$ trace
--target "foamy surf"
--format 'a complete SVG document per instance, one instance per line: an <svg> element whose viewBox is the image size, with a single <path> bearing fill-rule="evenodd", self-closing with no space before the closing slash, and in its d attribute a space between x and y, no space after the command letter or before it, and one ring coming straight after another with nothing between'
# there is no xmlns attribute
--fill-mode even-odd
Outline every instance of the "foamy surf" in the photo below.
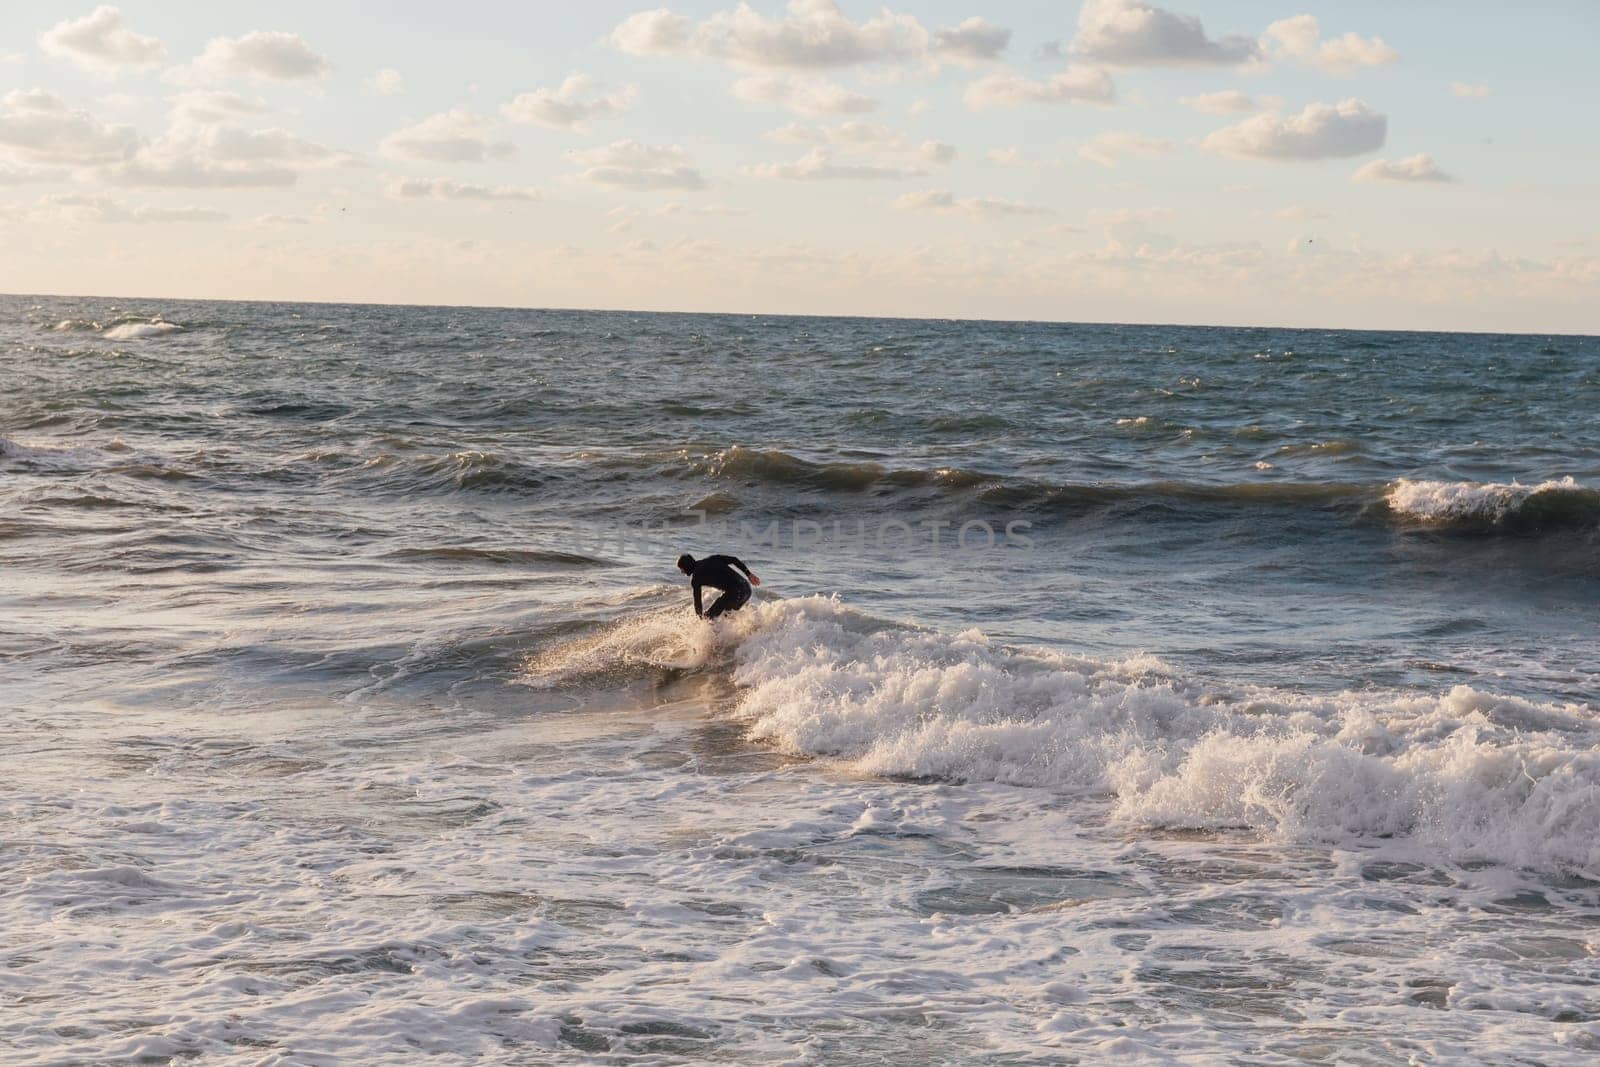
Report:
<svg viewBox="0 0 1600 1067"><path fill-rule="evenodd" d="M1600 736L1589 707L1530 702L1461 686L1431 696L1362 692L1315 696L1258 686L1223 692L1185 678L1151 657L1105 660L995 645L976 629L953 635L889 626L831 598L812 597L759 604L716 630L670 609L633 619L528 662L529 681L543 687L620 676L641 667L692 670L716 664L732 650L733 678L744 692L738 710L752 737L799 755L837 759L857 771L890 776L1002 783L1112 799L1116 816L1134 826L1196 829L1250 828L1280 842L1356 844L1403 836L1435 862L1487 862L1600 878L1600 846L1591 831L1600 821Z"/></svg>
<svg viewBox="0 0 1600 1067"><path fill-rule="evenodd" d="M162 337L183 331L184 327L178 324L164 321L158 317L147 321L136 321L120 323L105 330L102 335L107 340L121 341L146 339Z"/></svg>

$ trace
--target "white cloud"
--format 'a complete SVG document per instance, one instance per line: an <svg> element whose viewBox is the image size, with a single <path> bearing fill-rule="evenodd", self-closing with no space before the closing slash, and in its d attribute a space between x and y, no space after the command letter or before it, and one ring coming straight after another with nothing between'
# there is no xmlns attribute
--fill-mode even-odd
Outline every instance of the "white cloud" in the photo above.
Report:
<svg viewBox="0 0 1600 1067"><path fill-rule="evenodd" d="M568 152L566 156L581 168L576 178L594 184L633 191L696 190L707 188L708 182L693 165L687 153L679 146L651 146L631 140L620 140L601 148Z"/></svg>
<svg viewBox="0 0 1600 1067"><path fill-rule="evenodd" d="M1206 150L1236 157L1275 160L1310 160L1356 156L1381 148L1386 140L1387 118L1359 100L1351 99L1336 105L1310 104L1298 116L1284 117L1275 113L1261 115L1214 132L1204 139L1201 146Z"/></svg>
<svg viewBox="0 0 1600 1067"><path fill-rule="evenodd" d="M217 210L197 207L165 208L146 206L129 207L109 197L75 194L58 194L44 197L38 204L38 213L76 223L159 224L188 223L210 223L226 221L227 214Z"/></svg>
<svg viewBox="0 0 1600 1067"><path fill-rule="evenodd" d="M970 108L1006 107L1037 103L1078 103L1109 104L1115 100L1115 88L1109 74L1097 68L1070 67L1042 81L1033 80L1013 70L998 71L970 83L965 92L964 100Z"/></svg>
<svg viewBox="0 0 1600 1067"><path fill-rule="evenodd" d="M1450 89L1453 95L1459 98L1474 99L1487 98L1493 92L1487 84L1471 84L1457 81L1451 83Z"/></svg>
<svg viewBox="0 0 1600 1067"><path fill-rule="evenodd" d="M1377 37L1365 38L1353 33L1321 41L1318 20L1307 13L1274 22L1268 26L1263 37L1263 45L1275 56L1314 66L1332 73L1349 73L1359 68L1385 65L1398 60L1398 53Z"/></svg>
<svg viewBox="0 0 1600 1067"><path fill-rule="evenodd" d="M954 146L943 142L928 140L917 143L906 136L883 125L850 120L835 126L810 126L792 124L767 132L766 139L780 143L819 145L847 152L864 152L887 155L895 154L913 156L923 161L942 165L953 161L958 153Z"/></svg>
<svg viewBox="0 0 1600 1067"><path fill-rule="evenodd" d="M280 31L254 31L237 38L218 37L210 40L200 55L188 65L168 71L168 79L183 84L236 78L285 82L320 78L333 69L327 59L318 53L299 35Z"/></svg>
<svg viewBox="0 0 1600 1067"><path fill-rule="evenodd" d="M746 167L744 171L751 176L770 179L796 181L870 180L897 180L923 176L927 173L924 168L876 163L838 163L830 149L818 147L794 162Z"/></svg>
<svg viewBox="0 0 1600 1067"><path fill-rule="evenodd" d="M1238 90L1226 90L1180 98L1179 103L1200 113L1218 115L1249 113L1262 110L1264 104Z"/></svg>
<svg viewBox="0 0 1600 1067"><path fill-rule="evenodd" d="M58 97L44 90L12 90L0 98L0 151L26 162L50 165L85 165L111 162L131 155L139 145L138 135L131 127L104 124L84 110L71 108Z"/></svg>
<svg viewBox="0 0 1600 1067"><path fill-rule="evenodd" d="M532 202L544 199L542 192L534 188L510 186L491 186L458 182L447 179L422 179L398 177L389 180L385 192L392 198L400 200L416 200L420 199L482 201L511 201Z"/></svg>
<svg viewBox="0 0 1600 1067"><path fill-rule="evenodd" d="M88 70L104 73L122 69L147 69L157 65L166 57L166 50L160 39L135 33L124 25L119 8L102 4L87 16L63 21L40 35L39 44L46 53L68 60Z"/></svg>
<svg viewBox="0 0 1600 1067"><path fill-rule="evenodd" d="M404 91L404 79L400 72L393 68L382 68L365 80L365 87L371 92L381 95L395 95Z"/></svg>
<svg viewBox="0 0 1600 1067"><path fill-rule="evenodd" d="M1116 166L1118 158L1127 155L1157 156L1171 153L1176 147L1175 142L1147 137L1136 133L1121 131L1109 131L1096 136L1080 147L1078 154L1080 158L1111 168Z"/></svg>
<svg viewBox="0 0 1600 1067"><path fill-rule="evenodd" d="M1432 157L1424 153L1398 160L1375 160L1358 169L1351 179L1357 182L1434 183L1454 183L1457 179L1440 169Z"/></svg>
<svg viewBox="0 0 1600 1067"><path fill-rule="evenodd" d="M944 190L927 190L904 195L893 201L893 207L898 210L947 215L960 215L976 221L991 222L1012 217L1054 214L1049 208L999 197L959 196Z"/></svg>
<svg viewBox="0 0 1600 1067"><path fill-rule="evenodd" d="M1290 205L1275 212L1276 217L1283 220L1300 222L1322 220L1330 217L1328 212L1302 205Z"/></svg>
<svg viewBox="0 0 1600 1067"><path fill-rule="evenodd" d="M717 204L707 205L688 205L678 202L671 202L660 207L656 213L665 217L687 216L692 217L736 217L748 215L748 211L730 206Z"/></svg>
<svg viewBox="0 0 1600 1067"><path fill-rule="evenodd" d="M1057 159L1029 159L1017 145L1004 148L991 149L986 154L986 158L1000 166L1012 168L1045 168L1059 165L1061 161Z"/></svg>
<svg viewBox="0 0 1600 1067"><path fill-rule="evenodd" d="M937 56L962 65L981 63L998 59L1008 46L1012 35L1011 30L997 26L978 16L973 16L954 27L937 30L933 38L933 51Z"/></svg>
<svg viewBox="0 0 1600 1067"><path fill-rule="evenodd" d="M1244 63L1260 57L1260 47L1254 39L1243 35L1231 35L1216 39L1207 36L1200 20L1196 16L1175 13L1139 0L1085 0L1079 16L1078 31L1071 45L1073 51L1105 65L1128 67L1167 65L1231 65Z"/></svg>
<svg viewBox="0 0 1600 1067"><path fill-rule="evenodd" d="M281 187L294 184L302 171L351 164L354 158L281 129L249 130L226 126L176 127L129 159L98 171L99 175L112 184L127 186L184 188L236 188Z"/></svg>
<svg viewBox="0 0 1600 1067"><path fill-rule="evenodd" d="M181 124L204 125L220 124L236 119L268 113L271 109L259 98L252 100L232 91L212 90L191 90L170 98L173 108L173 120Z"/></svg>
<svg viewBox="0 0 1600 1067"><path fill-rule="evenodd" d="M774 104L805 116L860 114L876 110L878 104L873 98L822 79L800 79L764 76L740 78L733 87L734 96L750 102Z"/></svg>
<svg viewBox="0 0 1600 1067"><path fill-rule="evenodd" d="M571 74L556 88L544 87L520 94L502 107L501 112L508 121L542 125L550 128L581 131L583 122L623 112L631 105L637 93L636 86L630 85L608 92L593 78L580 74Z"/></svg>
<svg viewBox="0 0 1600 1067"><path fill-rule="evenodd" d="M663 9L635 13L617 26L610 35L610 43L621 52L635 55L674 54L688 51L690 47L691 21L688 17Z"/></svg>
<svg viewBox="0 0 1600 1067"><path fill-rule="evenodd" d="M931 36L914 16L894 13L885 8L873 17L856 24L843 14L834 0L790 0L785 18L768 18L744 3L730 11L716 12L695 26L689 18L663 9L637 13L618 25L611 35L612 45L629 54L684 55L704 57L751 69L826 69L868 64L916 61L927 57Z"/></svg>
<svg viewBox="0 0 1600 1067"><path fill-rule="evenodd" d="M479 162L489 159L503 159L515 154L515 146L505 142L490 141L489 134L490 124L486 119L466 110L454 109L447 112L436 114L392 133L380 141L379 152L388 158L436 162Z"/></svg>
<svg viewBox="0 0 1600 1067"><path fill-rule="evenodd" d="M871 146L896 145L904 142L904 136L884 125L857 121L847 121L834 126L810 126L794 123L769 131L764 135L765 139L779 143L800 144L822 144L850 146Z"/></svg>
<svg viewBox="0 0 1600 1067"><path fill-rule="evenodd" d="M64 171L42 168L16 168L0 166L0 187L14 186L38 182L59 181L64 175Z"/></svg>

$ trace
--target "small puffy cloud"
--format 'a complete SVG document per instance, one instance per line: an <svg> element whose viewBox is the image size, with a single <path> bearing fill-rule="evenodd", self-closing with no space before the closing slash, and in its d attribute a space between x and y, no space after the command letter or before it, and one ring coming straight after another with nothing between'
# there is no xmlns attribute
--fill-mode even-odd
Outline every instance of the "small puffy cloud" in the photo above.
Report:
<svg viewBox="0 0 1600 1067"><path fill-rule="evenodd" d="M914 16L884 10L859 24L846 17L833 0L790 0L784 17L770 19L743 2L731 11L716 12L696 25L688 18L665 9L636 13L617 26L609 39L618 50L635 55L685 55L713 59L744 68L812 70L917 60L926 57L930 36Z"/></svg>
<svg viewBox="0 0 1600 1067"><path fill-rule="evenodd" d="M744 168L746 173L754 177L792 181L877 180L898 180L924 176L927 172L921 167L874 163L843 163L835 161L835 155L830 149L818 147L794 162L778 164L766 164Z"/></svg>
<svg viewBox="0 0 1600 1067"><path fill-rule="evenodd" d="M1218 65L1242 64L1260 57L1260 47L1253 38L1237 34L1214 39L1207 36L1199 17L1175 13L1139 0L1086 0L1079 14L1078 30L1070 49L1096 62L1118 67Z"/></svg>
<svg viewBox="0 0 1600 1067"><path fill-rule="evenodd" d="M509 143L492 141L489 136L490 125L486 119L464 109L453 109L430 117L391 133L380 142L379 152L388 158L432 162L480 162L490 159L503 159L515 154L515 147Z"/></svg>
<svg viewBox="0 0 1600 1067"><path fill-rule="evenodd" d="M1054 214L1049 208L998 197L960 197L947 190L929 190L906 194L896 199L892 205L897 210L944 215L962 216L976 221L993 222L1006 218Z"/></svg>
<svg viewBox="0 0 1600 1067"><path fill-rule="evenodd" d="M688 191L704 189L710 184L693 165L685 150L678 146L653 146L630 140L620 140L601 148L567 152L568 158L581 168L576 178L594 184L633 191L683 190Z"/></svg>
<svg viewBox="0 0 1600 1067"><path fill-rule="evenodd" d="M254 31L237 38L218 37L210 40L200 55L189 64L169 72L169 79L181 83L209 82L234 78L267 81L289 82L320 78L333 69L327 59L318 53L300 35L279 31Z"/></svg>
<svg viewBox="0 0 1600 1067"><path fill-rule="evenodd" d="M123 24L120 9L102 4L89 14L80 18L62 21L40 35L39 44L47 54L68 60L88 70L103 73L124 69L147 69L158 65L166 56L165 46L155 37L137 34Z"/></svg>
<svg viewBox="0 0 1600 1067"><path fill-rule="evenodd" d="M404 79L400 72L393 68L382 68L366 79L364 84L368 91L381 95L395 95L404 91Z"/></svg>
<svg viewBox="0 0 1600 1067"><path fill-rule="evenodd" d="M1070 67L1041 81L1032 79L1014 70L998 71L969 83L963 98L970 108L1011 107L1027 104L1048 103L1074 103L1109 104L1115 100L1115 88L1109 74L1097 68Z"/></svg>
<svg viewBox="0 0 1600 1067"><path fill-rule="evenodd" d="M1276 217L1288 221L1303 222L1327 219L1331 216L1324 211L1303 205L1290 205L1275 212Z"/></svg>
<svg viewBox="0 0 1600 1067"><path fill-rule="evenodd" d="M1440 169L1432 157L1423 152L1397 161L1375 160L1358 169L1351 178L1354 182L1420 183L1454 183L1456 178Z"/></svg>
<svg viewBox="0 0 1600 1067"><path fill-rule="evenodd" d="M1204 114L1221 115L1250 113L1262 110L1263 106L1261 102L1238 90L1226 90L1180 98L1179 103L1191 109Z"/></svg>
<svg viewBox="0 0 1600 1067"><path fill-rule="evenodd" d="M501 112L508 121L541 125L549 128L581 131L583 122L620 113L631 105L637 93L636 86L629 85L608 92L592 77L573 73L556 88L544 87L520 94L502 107Z"/></svg>
<svg viewBox="0 0 1600 1067"><path fill-rule="evenodd" d="M1321 41L1318 20L1308 13L1270 23L1264 34L1262 43L1271 55L1320 68L1331 73L1349 73L1360 68L1385 65L1398 60L1398 53L1378 37L1365 38L1353 33Z"/></svg>
<svg viewBox="0 0 1600 1067"><path fill-rule="evenodd" d="M191 90L171 97L173 121L180 124L199 125L214 125L268 113L271 109L260 98L253 100L231 91L213 90Z"/></svg>
<svg viewBox="0 0 1600 1067"><path fill-rule="evenodd" d="M1275 113L1260 115L1212 133L1202 141L1201 148L1233 157L1272 160L1310 160L1356 156L1382 148L1387 136L1387 118L1359 100L1351 99L1336 105L1310 104L1299 115L1286 117Z"/></svg>
<svg viewBox="0 0 1600 1067"><path fill-rule="evenodd" d="M0 151L25 162L49 165L91 165L111 162L128 157L139 146L139 139L132 127L104 124L86 111L70 107L58 97L44 90L13 90L0 97Z"/></svg>
<svg viewBox="0 0 1600 1067"><path fill-rule="evenodd" d="M228 220L227 214L216 210L198 207L164 208L145 206L130 207L108 197L76 194L60 194L45 197L38 204L38 213L78 223L158 224L220 222Z"/></svg>
<svg viewBox="0 0 1600 1067"><path fill-rule="evenodd" d="M396 200L415 200L498 201L535 202L543 199L542 192L534 188L510 186L491 186L458 182L447 179L422 179L398 177L390 180L386 187L386 194Z"/></svg>
<svg viewBox="0 0 1600 1067"><path fill-rule="evenodd" d="M1450 89L1453 95L1459 98L1470 99L1480 99L1489 97L1493 91L1487 84L1471 84L1457 81L1451 83Z"/></svg>
<svg viewBox="0 0 1600 1067"><path fill-rule="evenodd" d="M1118 158L1128 155L1157 156L1171 153L1176 147L1175 142L1147 137L1136 133L1121 131L1109 131L1096 136L1080 147L1078 154L1080 158L1111 168L1116 166Z"/></svg>
<svg viewBox="0 0 1600 1067"><path fill-rule="evenodd" d="M878 104L873 98L822 79L803 79L763 76L740 78L733 87L733 94L740 99L752 102L778 105L798 114L815 117L828 115L861 114L876 110Z"/></svg>
<svg viewBox="0 0 1600 1067"><path fill-rule="evenodd" d="M975 16L967 19L956 26L936 31L933 38L933 53L939 57L963 65L974 64L996 60L1008 48L1012 34L1009 29L997 26L980 17Z"/></svg>
<svg viewBox="0 0 1600 1067"><path fill-rule="evenodd" d="M664 9L639 12L627 18L613 30L609 38L612 46L625 53L635 55L670 55L689 51L692 22L689 18Z"/></svg>

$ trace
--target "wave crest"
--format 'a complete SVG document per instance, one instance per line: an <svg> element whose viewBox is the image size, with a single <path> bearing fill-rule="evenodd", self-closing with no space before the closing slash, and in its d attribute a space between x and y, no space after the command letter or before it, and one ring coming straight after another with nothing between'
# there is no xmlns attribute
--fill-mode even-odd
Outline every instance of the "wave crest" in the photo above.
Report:
<svg viewBox="0 0 1600 1067"><path fill-rule="evenodd" d="M183 331L185 328L181 325L164 321L158 317L147 321L132 321L120 323L105 330L102 335L106 339L116 341L133 340L160 337Z"/></svg>
<svg viewBox="0 0 1600 1067"><path fill-rule="evenodd" d="M1600 491L1579 484L1571 475L1558 480L1548 480L1538 484L1450 482L1401 479L1388 488L1385 499L1390 511L1400 518L1423 525L1472 529L1501 528L1532 530L1545 526L1592 525L1600 521Z"/></svg>

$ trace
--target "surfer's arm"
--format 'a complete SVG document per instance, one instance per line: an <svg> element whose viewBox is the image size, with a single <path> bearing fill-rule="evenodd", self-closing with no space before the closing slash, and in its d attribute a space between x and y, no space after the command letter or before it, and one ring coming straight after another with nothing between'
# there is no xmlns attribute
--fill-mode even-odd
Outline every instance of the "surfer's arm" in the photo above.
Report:
<svg viewBox="0 0 1600 1067"><path fill-rule="evenodd" d="M746 575L749 579L752 585L760 586L760 580L738 557L728 557L728 559L731 564Z"/></svg>
<svg viewBox="0 0 1600 1067"><path fill-rule="evenodd" d="M702 601L702 584L695 580L692 584L694 607L695 614L698 616L703 616Z"/></svg>

